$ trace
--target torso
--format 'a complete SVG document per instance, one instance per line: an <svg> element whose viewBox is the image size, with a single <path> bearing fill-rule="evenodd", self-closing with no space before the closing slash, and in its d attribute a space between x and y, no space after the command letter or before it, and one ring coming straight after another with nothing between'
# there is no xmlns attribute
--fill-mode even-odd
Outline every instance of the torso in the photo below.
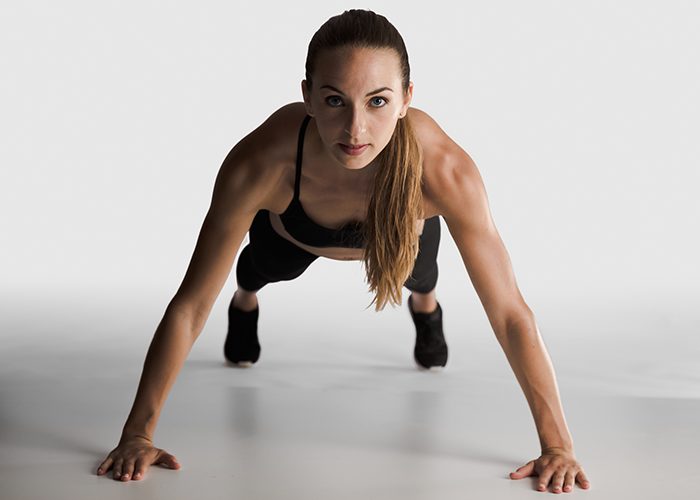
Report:
<svg viewBox="0 0 700 500"><path fill-rule="evenodd" d="M299 200L307 217L316 224L331 229L340 228L348 223L365 220L372 185L370 176L347 176L341 182L336 178L329 178L327 165L319 164L321 155L315 153L313 145L319 143L315 121L312 117L308 124L304 138ZM265 207L269 212L270 222L274 230L282 237L312 254L338 260L362 260L363 248L333 247L318 247L309 245L297 240L286 230L280 215L285 213L293 199L296 173L296 159L299 128L306 114L306 108L302 102L289 105L288 120L284 120L284 138L280 143L280 147L285 147L279 180ZM410 107L408 113L411 117L413 126L424 154L423 175L423 208L424 218L417 221L418 231L422 232L424 220L438 214L432 201L433 194L427 181L431 176L429 169L433 163L425 160L431 156L425 152L432 134L421 134L425 122L419 114L425 114Z"/></svg>

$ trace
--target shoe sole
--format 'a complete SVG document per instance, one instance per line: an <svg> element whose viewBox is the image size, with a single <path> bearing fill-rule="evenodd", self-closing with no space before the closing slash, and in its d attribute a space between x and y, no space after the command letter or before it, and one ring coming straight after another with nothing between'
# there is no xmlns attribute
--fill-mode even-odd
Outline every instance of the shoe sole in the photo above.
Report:
<svg viewBox="0 0 700 500"><path fill-rule="evenodd" d="M414 357L414 362L419 371L423 371L440 372L444 371L445 367L446 366L440 365L435 365L430 367L426 367L417 362Z"/></svg>
<svg viewBox="0 0 700 500"><path fill-rule="evenodd" d="M255 362L249 361L245 361L233 362L227 359L225 359L226 364L229 366L240 368L249 368L253 366Z"/></svg>

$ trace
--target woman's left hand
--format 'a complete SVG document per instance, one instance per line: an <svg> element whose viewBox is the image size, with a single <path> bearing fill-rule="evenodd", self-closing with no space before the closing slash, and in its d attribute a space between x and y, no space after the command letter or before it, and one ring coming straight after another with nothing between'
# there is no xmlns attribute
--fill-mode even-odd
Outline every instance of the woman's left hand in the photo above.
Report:
<svg viewBox="0 0 700 500"><path fill-rule="evenodd" d="M551 480L552 492L556 493L573 491L575 481L580 484L581 488L586 489L590 488L590 483L582 467L577 461L572 451L559 448L549 448L544 450L539 458L531 461L510 473L511 479L521 479L528 476L539 475L538 491L546 491Z"/></svg>

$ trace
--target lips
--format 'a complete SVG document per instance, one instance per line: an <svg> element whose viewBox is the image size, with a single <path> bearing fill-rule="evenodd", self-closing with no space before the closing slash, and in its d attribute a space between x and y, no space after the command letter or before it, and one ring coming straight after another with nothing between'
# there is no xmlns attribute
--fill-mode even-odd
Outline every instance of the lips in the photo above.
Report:
<svg viewBox="0 0 700 500"><path fill-rule="evenodd" d="M343 143L339 143L340 147L346 154L355 156L361 154L365 151L369 144L357 145L347 145Z"/></svg>

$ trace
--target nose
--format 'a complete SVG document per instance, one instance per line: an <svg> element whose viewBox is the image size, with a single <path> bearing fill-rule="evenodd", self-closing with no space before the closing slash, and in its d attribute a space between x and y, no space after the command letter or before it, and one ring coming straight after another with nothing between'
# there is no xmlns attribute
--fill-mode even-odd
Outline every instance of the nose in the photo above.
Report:
<svg viewBox="0 0 700 500"><path fill-rule="evenodd" d="M358 142L363 140L366 129L366 118L363 111L350 108L347 116L344 130L352 142Z"/></svg>

